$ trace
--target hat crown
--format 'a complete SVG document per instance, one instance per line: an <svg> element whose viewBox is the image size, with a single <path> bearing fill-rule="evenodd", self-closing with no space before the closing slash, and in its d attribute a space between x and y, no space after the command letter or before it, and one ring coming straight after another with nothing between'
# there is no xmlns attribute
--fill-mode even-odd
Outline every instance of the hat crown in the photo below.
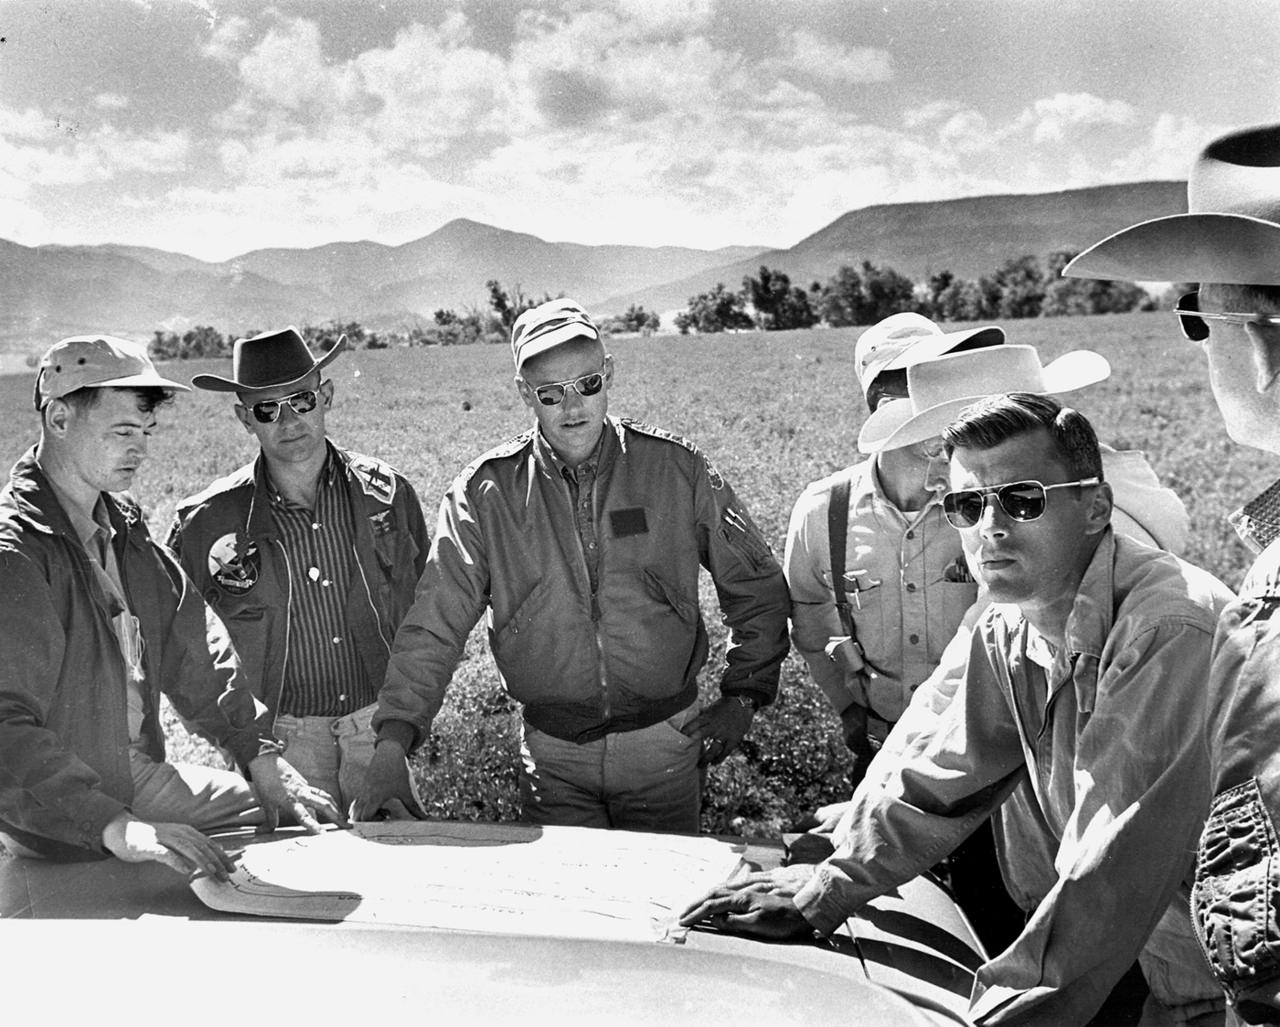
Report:
<svg viewBox="0 0 1280 1027"><path fill-rule="evenodd" d="M581 337L598 340L600 335L597 327L579 303L565 296L540 304L521 313L512 326L511 341L513 359L518 372L526 361L539 354L571 340Z"/></svg>
<svg viewBox="0 0 1280 1027"><path fill-rule="evenodd" d="M1047 392L1043 367L1035 347L1023 345L1004 345L945 355L933 360L912 365L907 371L909 399L915 414L961 397L973 397L1012 392Z"/></svg>
<svg viewBox="0 0 1280 1027"><path fill-rule="evenodd" d="M233 346L232 377L247 390L265 389L294 382L312 372L315 362L308 345L293 326L286 329L237 340Z"/></svg>
<svg viewBox="0 0 1280 1027"><path fill-rule="evenodd" d="M922 338L929 336L939 336L944 333L933 321L916 312L901 312L888 316L867 329L859 336L855 345L855 373L865 393L876 376L905 351Z"/></svg>
<svg viewBox="0 0 1280 1027"><path fill-rule="evenodd" d="M1249 128L1226 135L1209 143L1199 155L1188 177L1188 212L1193 213L1227 213L1244 215L1280 223L1280 125Z"/></svg>
<svg viewBox="0 0 1280 1027"><path fill-rule="evenodd" d="M104 335L84 335L65 338L51 346L42 357L38 366L34 390L35 407L40 409L51 400L61 398L81 388L117 386L122 387L156 387L185 390L187 386L160 377L144 345L127 340Z"/></svg>

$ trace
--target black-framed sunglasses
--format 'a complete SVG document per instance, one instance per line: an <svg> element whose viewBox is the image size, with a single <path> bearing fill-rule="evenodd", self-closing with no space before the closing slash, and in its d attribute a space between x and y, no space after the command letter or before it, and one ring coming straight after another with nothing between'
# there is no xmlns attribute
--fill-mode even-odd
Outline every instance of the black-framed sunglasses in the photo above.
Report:
<svg viewBox="0 0 1280 1027"><path fill-rule="evenodd" d="M563 402L568 388L572 387L580 396L587 397L594 396L600 392L604 383L604 372L600 371L564 381L544 384L535 388L522 378L526 385L530 387L542 405L555 406Z"/></svg>
<svg viewBox="0 0 1280 1027"><path fill-rule="evenodd" d="M278 399L263 400L253 404L250 408L255 419L261 423L275 423L280 416L282 404L287 403L292 411L298 415L308 414L318 405L319 389L307 389Z"/></svg>
<svg viewBox="0 0 1280 1027"><path fill-rule="evenodd" d="M1055 489L1096 486L1102 482L1098 476L1092 476L1075 481L1047 485L1035 480L1029 480L948 492L943 497L943 510L948 522L958 529L972 528L981 520L988 496L994 496L1005 513L1014 521L1029 522L1040 518L1046 509L1048 492Z"/></svg>
<svg viewBox="0 0 1280 1027"><path fill-rule="evenodd" d="M1218 321L1245 326L1249 324L1280 325L1280 314L1271 314L1232 312L1204 312L1199 310L1198 299L1198 292L1189 292L1180 296L1173 312L1177 317L1181 331L1188 340L1196 342L1203 342L1208 339L1210 332L1208 321Z"/></svg>

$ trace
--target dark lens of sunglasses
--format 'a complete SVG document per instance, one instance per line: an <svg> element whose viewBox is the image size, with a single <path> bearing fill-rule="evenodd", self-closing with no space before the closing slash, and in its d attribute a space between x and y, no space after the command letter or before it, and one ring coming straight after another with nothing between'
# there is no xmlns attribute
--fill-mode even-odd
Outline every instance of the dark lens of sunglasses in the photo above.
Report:
<svg viewBox="0 0 1280 1027"><path fill-rule="evenodd" d="M550 406L557 405L562 402L569 387L574 387L583 397L596 395L603 386L603 375L598 372L587 375L575 380L570 386L558 383L539 387L535 391L537 397L542 404Z"/></svg>
<svg viewBox="0 0 1280 1027"><path fill-rule="evenodd" d="M1196 342L1202 342L1209 337L1209 327L1205 320L1192 314L1179 314L1178 319L1180 328L1187 339ZM1190 292L1180 296L1176 304L1177 309L1188 311L1198 311L1198 292Z"/></svg>
<svg viewBox="0 0 1280 1027"><path fill-rule="evenodd" d="M1022 521L1035 520L1043 514L1045 507L1045 492L1039 484L1030 482L1013 483L1001 489L997 494L1000 502L1006 513L1015 520Z"/></svg>
<svg viewBox="0 0 1280 1027"><path fill-rule="evenodd" d="M274 400L262 401L253 405L252 410L255 417L260 423L274 423L280 415L281 403L287 402L295 414L305 414L314 410L317 402L317 393L313 390L308 390L287 397L283 400Z"/></svg>
<svg viewBox="0 0 1280 1027"><path fill-rule="evenodd" d="M562 402L565 394L565 386L557 384L539 387L534 391L541 404L551 406L557 405Z"/></svg>
<svg viewBox="0 0 1280 1027"><path fill-rule="evenodd" d="M962 491L945 495L943 500L944 514L954 526L967 528L975 525L981 518L983 507L983 495L974 491Z"/></svg>
<svg viewBox="0 0 1280 1027"><path fill-rule="evenodd" d="M600 373L593 373L577 380L576 387L579 392L582 396L592 396L596 394L601 390L603 383L603 375Z"/></svg>

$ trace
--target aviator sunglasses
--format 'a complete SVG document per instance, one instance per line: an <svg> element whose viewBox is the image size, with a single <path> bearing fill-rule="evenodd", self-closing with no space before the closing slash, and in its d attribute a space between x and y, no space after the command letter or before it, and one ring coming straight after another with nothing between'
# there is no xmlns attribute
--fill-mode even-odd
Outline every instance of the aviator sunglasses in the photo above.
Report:
<svg viewBox="0 0 1280 1027"><path fill-rule="evenodd" d="M292 411L298 415L309 413L316 408L318 400L318 390L306 389L282 398L259 401L253 404L250 408L255 419L261 423L275 423L280 416L282 404L287 403Z"/></svg>
<svg viewBox="0 0 1280 1027"><path fill-rule="evenodd" d="M1268 325L1280 325L1280 315L1272 314L1229 312L1203 312L1198 309L1198 292L1189 292L1180 296L1173 312L1177 316L1180 328L1187 339L1196 342L1203 342L1208 339L1210 332L1208 321L1219 321L1244 326L1251 324Z"/></svg>
<svg viewBox="0 0 1280 1027"><path fill-rule="evenodd" d="M587 397L593 396L600 392L604 383L604 372L594 372L574 379L545 384L534 388L526 381L522 379L532 390L542 405L553 406L560 404L565 398L567 388L572 387L580 396Z"/></svg>
<svg viewBox="0 0 1280 1027"><path fill-rule="evenodd" d="M972 528L980 521L989 495L993 495L1006 514L1013 520L1019 522L1034 521L1043 515L1047 502L1047 493L1054 489L1094 486L1100 484L1101 478L1094 476L1075 481L1048 485L1032 480L947 492L942 499L945 518L957 529Z"/></svg>

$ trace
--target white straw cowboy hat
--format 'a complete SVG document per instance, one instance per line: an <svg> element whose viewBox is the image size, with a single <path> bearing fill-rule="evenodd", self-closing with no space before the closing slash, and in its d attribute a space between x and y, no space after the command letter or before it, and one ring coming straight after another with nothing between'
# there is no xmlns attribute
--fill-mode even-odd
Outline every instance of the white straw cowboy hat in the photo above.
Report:
<svg viewBox="0 0 1280 1027"><path fill-rule="evenodd" d="M202 390L241 393L294 385L331 363L346 348L346 336L342 335L331 349L318 359L313 356L305 341L296 328L291 326L283 330L273 331L235 341L233 350L231 379L211 374L199 374L192 378L192 385Z"/></svg>
<svg viewBox="0 0 1280 1027"><path fill-rule="evenodd" d="M890 315L864 331L855 344L855 372L865 398L876 376L885 371L905 368L916 362L932 359L949 352L1003 344L1005 332L998 326L989 325L946 334L931 320L916 312L903 312Z"/></svg>
<svg viewBox="0 0 1280 1027"><path fill-rule="evenodd" d="M1073 391L1108 378L1111 366L1101 354L1084 350L1072 351L1042 367L1038 352L1029 345L1001 345L945 355L933 360L917 363L907 369L909 398L889 401L872 413L862 427L857 444L864 454L896 449L936 437L967 406L988 396L1012 392L1059 394Z"/></svg>
<svg viewBox="0 0 1280 1027"><path fill-rule="evenodd" d="M1064 276L1096 279L1272 285L1280 284L1280 124L1240 129L1211 142L1198 156L1188 177L1188 213L1153 219L1122 230L1086 249L1063 269Z"/></svg>

